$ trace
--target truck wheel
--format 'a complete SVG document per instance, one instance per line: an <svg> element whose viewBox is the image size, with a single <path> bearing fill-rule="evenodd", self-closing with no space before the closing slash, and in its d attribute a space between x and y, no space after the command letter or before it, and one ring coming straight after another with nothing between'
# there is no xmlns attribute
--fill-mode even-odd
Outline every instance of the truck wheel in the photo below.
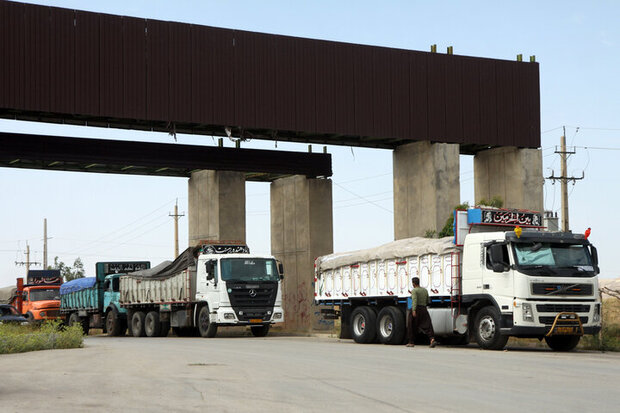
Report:
<svg viewBox="0 0 620 413"><path fill-rule="evenodd" d="M106 317L106 331L109 336L119 336L123 333L121 331L122 329L122 323L120 319L116 315L113 311L109 311Z"/></svg>
<svg viewBox="0 0 620 413"><path fill-rule="evenodd" d="M89 329L89 321L87 317L85 318L81 318L76 311L69 316L69 320L68 322L69 326L78 325L80 325L82 329L84 335L88 335Z"/></svg>
<svg viewBox="0 0 620 413"><path fill-rule="evenodd" d="M31 312L27 312L25 316L25 317L30 324L34 323L35 321L33 314Z"/></svg>
<svg viewBox="0 0 620 413"><path fill-rule="evenodd" d="M569 335L565 336L553 336L545 337L545 340L548 346L555 351L559 351L564 352L573 350L578 344L580 340L580 336Z"/></svg>
<svg viewBox="0 0 620 413"><path fill-rule="evenodd" d="M145 318L144 327L146 336L151 337L159 337L161 328L160 323L159 313L155 311L151 311L147 313Z"/></svg>
<svg viewBox="0 0 620 413"><path fill-rule="evenodd" d="M379 313L377 317L376 334L380 342L384 344L400 344L403 340L406 328L404 316L401 310L393 306L389 306L383 308Z"/></svg>
<svg viewBox="0 0 620 413"><path fill-rule="evenodd" d="M476 320L474 325L475 329L475 334L476 340L479 346L484 349L499 350L504 348L508 340L508 336L502 335L500 333L500 315L497 309L492 306L488 306L481 309L476 316Z"/></svg>
<svg viewBox="0 0 620 413"><path fill-rule="evenodd" d="M350 324L351 328L351 335L355 342L364 344L373 342L376 336L376 315L373 309L367 306L359 306L354 309L351 314L351 320Z"/></svg>
<svg viewBox="0 0 620 413"><path fill-rule="evenodd" d="M198 326L199 332L202 337L211 338L216 336L217 330L217 325L210 322L210 316L209 307L205 305L200 309L198 319Z"/></svg>
<svg viewBox="0 0 620 413"><path fill-rule="evenodd" d="M131 321L131 327L132 333L134 337L145 337L145 315L143 311L138 311L133 314Z"/></svg>
<svg viewBox="0 0 620 413"><path fill-rule="evenodd" d="M262 324L264 325L256 326L251 326L251 330L252 334L256 337L263 337L267 336L268 332L269 332L270 326L269 324Z"/></svg>

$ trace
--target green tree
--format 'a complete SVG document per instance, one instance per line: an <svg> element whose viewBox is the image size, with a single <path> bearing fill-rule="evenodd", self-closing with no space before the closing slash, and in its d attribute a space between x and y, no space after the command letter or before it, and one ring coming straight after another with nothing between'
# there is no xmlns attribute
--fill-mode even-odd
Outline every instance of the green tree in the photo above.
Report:
<svg viewBox="0 0 620 413"><path fill-rule="evenodd" d="M54 259L54 265L48 268L51 269L56 269L60 270L61 275L64 279L65 282L70 281L74 279L86 277L85 276L84 266L81 258L77 257L74 262L72 266L67 266L64 262L60 261L58 255Z"/></svg>

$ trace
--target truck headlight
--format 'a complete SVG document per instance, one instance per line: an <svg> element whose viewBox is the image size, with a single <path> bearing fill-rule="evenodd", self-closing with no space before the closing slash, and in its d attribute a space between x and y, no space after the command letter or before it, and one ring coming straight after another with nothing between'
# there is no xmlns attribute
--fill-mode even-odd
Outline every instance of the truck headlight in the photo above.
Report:
<svg viewBox="0 0 620 413"><path fill-rule="evenodd" d="M527 303L523 303L522 305L523 317L523 321L533 321L533 317L532 308L531 304Z"/></svg>
<svg viewBox="0 0 620 413"><path fill-rule="evenodd" d="M593 321L595 322L599 322L601 319L601 304L595 304L594 309Z"/></svg>
<svg viewBox="0 0 620 413"><path fill-rule="evenodd" d="M275 314L274 312L273 318L276 319L281 319L282 317L282 313L280 312L276 312Z"/></svg>
<svg viewBox="0 0 620 413"><path fill-rule="evenodd" d="M46 314L46 312L44 311L42 311L39 313L41 317L44 317Z"/></svg>
<svg viewBox="0 0 620 413"><path fill-rule="evenodd" d="M230 320L234 320L235 318L235 317L234 313L225 313L224 315L224 319Z"/></svg>

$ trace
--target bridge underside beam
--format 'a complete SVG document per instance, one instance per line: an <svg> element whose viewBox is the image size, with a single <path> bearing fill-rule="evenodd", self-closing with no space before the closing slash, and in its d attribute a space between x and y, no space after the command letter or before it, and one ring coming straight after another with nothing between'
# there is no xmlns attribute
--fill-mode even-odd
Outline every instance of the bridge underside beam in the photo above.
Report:
<svg viewBox="0 0 620 413"><path fill-rule="evenodd" d="M330 154L215 147L191 145L151 143L93 139L5 133L0 133L0 167L9 167L66 171L185 177L190 177L192 172L198 170L222 170L244 172L248 181L270 181L291 175L303 175L307 177L327 177L332 175Z"/></svg>

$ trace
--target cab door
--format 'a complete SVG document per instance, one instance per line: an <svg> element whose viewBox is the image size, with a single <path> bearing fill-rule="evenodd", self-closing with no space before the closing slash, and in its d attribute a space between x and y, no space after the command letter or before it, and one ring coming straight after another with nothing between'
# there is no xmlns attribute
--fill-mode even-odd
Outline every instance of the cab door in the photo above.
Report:
<svg viewBox="0 0 620 413"><path fill-rule="evenodd" d="M500 311L509 311L514 297L514 277L510 265L510 258L508 252L508 245L504 242L496 242L485 245L485 264L482 269L482 293L491 295L500 307Z"/></svg>
<svg viewBox="0 0 620 413"><path fill-rule="evenodd" d="M204 267L205 274L204 281L205 288L204 291L204 296L209 305L210 313L220 307L220 292L223 285L219 272L219 263L217 259L206 260Z"/></svg>

